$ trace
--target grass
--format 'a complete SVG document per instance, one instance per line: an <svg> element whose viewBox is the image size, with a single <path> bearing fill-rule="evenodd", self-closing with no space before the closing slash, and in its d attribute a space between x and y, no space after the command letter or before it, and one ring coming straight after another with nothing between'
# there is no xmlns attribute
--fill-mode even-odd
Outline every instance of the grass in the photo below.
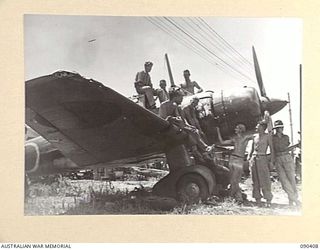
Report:
<svg viewBox="0 0 320 250"><path fill-rule="evenodd" d="M143 192L147 193L156 181L153 177L148 181L126 181L120 182L116 181L112 182L84 180L71 180L67 178L59 178L50 184L42 183L35 183L30 186L25 202L25 215L56 215L65 214L69 215L98 214L158 214L162 212L149 204L146 200L136 196ZM144 188L141 183L145 184Z"/></svg>
<svg viewBox="0 0 320 250"><path fill-rule="evenodd" d="M274 203L272 208L256 207L254 202L249 202L245 205L240 205L236 203L230 198L220 199L213 197L207 202L192 205L180 204L173 200L151 196L150 192L151 188L158 179L156 178L151 178L147 181L140 181L127 179L124 181L114 181L110 182L104 181L82 180L71 180L67 178L60 177L50 183L42 182L44 183L37 182L30 185L29 192L25 202L25 215L92 215L115 214L156 214L187 215L299 215L300 211L295 208L291 208L286 205L287 201L287 197L279 182L273 182L272 187L272 191L274 195ZM241 187L248 196L248 200L252 200L251 193L251 179L249 178L241 182Z"/></svg>

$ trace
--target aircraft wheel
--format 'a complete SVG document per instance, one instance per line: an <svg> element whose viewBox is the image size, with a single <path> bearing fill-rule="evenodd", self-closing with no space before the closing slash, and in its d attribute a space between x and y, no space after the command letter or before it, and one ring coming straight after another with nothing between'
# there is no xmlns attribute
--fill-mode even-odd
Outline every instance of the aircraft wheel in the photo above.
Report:
<svg viewBox="0 0 320 250"><path fill-rule="evenodd" d="M187 174L183 176L182 176L178 182L177 187L177 189L178 199L183 202L190 203L197 203L201 200L204 200L203 201L207 199L209 195L208 186L204 178L197 174Z"/></svg>

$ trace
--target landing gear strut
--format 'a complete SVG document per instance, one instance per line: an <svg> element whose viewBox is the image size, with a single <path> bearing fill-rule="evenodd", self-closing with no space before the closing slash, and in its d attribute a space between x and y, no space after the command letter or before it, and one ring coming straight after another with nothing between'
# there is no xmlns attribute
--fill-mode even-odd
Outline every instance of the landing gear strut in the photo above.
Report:
<svg viewBox="0 0 320 250"><path fill-rule="evenodd" d="M163 196L172 197L178 200L189 203L195 203L201 200L205 200L211 195L215 193L216 189L216 185L215 176L212 170L207 167L200 165L193 165L188 153L184 145L179 145L172 147L166 151L166 156L168 165L170 169L170 173L154 185L153 190L154 194L159 196Z"/></svg>

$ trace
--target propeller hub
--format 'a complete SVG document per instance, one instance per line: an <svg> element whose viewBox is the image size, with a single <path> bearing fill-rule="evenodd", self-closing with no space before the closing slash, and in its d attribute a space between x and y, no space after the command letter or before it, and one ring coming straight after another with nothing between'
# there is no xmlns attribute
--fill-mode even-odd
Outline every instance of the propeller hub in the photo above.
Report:
<svg viewBox="0 0 320 250"><path fill-rule="evenodd" d="M268 99L270 98L262 97L261 96L261 101L262 109L263 113L265 110L269 111L270 115L272 115L276 113L286 106L286 105L288 102L287 101L274 98Z"/></svg>

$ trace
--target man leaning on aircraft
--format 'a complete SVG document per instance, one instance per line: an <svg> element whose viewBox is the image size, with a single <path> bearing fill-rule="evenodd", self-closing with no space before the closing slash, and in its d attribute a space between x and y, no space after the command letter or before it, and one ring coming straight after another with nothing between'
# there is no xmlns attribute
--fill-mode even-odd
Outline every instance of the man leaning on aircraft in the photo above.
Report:
<svg viewBox="0 0 320 250"><path fill-rule="evenodd" d="M217 127L217 131L218 137L220 144L225 145L234 145L234 150L230 156L229 163L229 168L231 172L230 183L231 185L230 194L239 204L243 203L243 199L240 187L239 185L243 171L243 168L245 152L248 142L248 141L253 139L253 135L245 135L246 127L242 124L238 124L235 128L235 137L229 140L224 140L222 139L219 127Z"/></svg>

